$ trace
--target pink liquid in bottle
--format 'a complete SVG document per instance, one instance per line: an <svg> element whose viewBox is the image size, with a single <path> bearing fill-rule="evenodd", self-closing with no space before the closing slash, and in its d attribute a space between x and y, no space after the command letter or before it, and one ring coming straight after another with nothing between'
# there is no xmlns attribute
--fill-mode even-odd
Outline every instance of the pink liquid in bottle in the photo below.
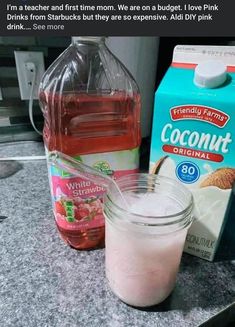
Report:
<svg viewBox="0 0 235 327"><path fill-rule="evenodd" d="M48 70L42 79L39 96L41 106L45 119L43 137L47 153L57 150L73 157L110 175L114 178L138 171L138 149L141 141L140 126L140 97L138 89L133 79L124 67L109 51L101 38L89 40L80 38L78 42L74 42L57 60ZM67 173L49 165L49 176L54 214L57 227L63 240L71 246L77 249L89 249L104 246L104 219L102 209L104 189L93 183Z"/></svg>

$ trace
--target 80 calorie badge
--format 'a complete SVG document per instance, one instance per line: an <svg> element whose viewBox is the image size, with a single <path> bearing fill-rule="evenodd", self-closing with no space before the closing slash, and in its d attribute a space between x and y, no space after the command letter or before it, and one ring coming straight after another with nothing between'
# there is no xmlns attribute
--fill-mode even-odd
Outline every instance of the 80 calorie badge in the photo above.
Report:
<svg viewBox="0 0 235 327"><path fill-rule="evenodd" d="M179 180L184 183L190 184L195 182L199 179L200 175L200 170L198 166L192 162L188 161L184 161L177 165L176 170L176 174Z"/></svg>

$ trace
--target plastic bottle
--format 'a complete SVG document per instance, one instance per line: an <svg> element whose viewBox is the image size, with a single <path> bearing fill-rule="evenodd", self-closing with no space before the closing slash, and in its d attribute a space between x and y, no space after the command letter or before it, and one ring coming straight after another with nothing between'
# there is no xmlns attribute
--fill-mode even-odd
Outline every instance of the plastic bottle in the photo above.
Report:
<svg viewBox="0 0 235 327"><path fill-rule="evenodd" d="M47 154L54 150L60 151L104 172L115 178L138 171L139 159L139 146L141 141L140 124L140 109L141 105L140 96L137 84L124 66L109 50L105 44L105 39L101 37L74 37L72 43L47 70L42 79L39 92L40 105L45 119L44 125L43 136ZM102 209L104 190L99 186L63 171L56 167L48 165L50 184L54 214L56 223L61 236L69 245L77 249L89 249L104 246L104 219Z"/></svg>

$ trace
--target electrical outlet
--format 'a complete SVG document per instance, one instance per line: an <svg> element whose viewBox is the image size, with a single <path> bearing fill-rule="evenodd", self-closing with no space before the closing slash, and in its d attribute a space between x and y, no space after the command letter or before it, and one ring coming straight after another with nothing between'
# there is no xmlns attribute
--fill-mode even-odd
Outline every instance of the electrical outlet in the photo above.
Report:
<svg viewBox="0 0 235 327"><path fill-rule="evenodd" d="M33 99L38 99L38 90L41 79L43 74L45 70L43 52L32 51L14 51L18 78L19 85L21 98L23 100L29 100L31 92L33 86Z"/></svg>

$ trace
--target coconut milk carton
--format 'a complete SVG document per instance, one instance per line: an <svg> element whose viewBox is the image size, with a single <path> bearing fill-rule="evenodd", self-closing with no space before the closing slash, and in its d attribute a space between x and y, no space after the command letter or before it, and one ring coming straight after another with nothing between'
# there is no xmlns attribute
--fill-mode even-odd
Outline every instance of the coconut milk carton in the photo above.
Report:
<svg viewBox="0 0 235 327"><path fill-rule="evenodd" d="M168 70L156 93L151 144L150 165L150 172L174 178L188 187L193 194L195 203L194 216L194 221L188 233L184 251L210 261L214 258L230 215L232 190L235 180L235 47L199 46L177 46L174 50L172 65Z"/></svg>

